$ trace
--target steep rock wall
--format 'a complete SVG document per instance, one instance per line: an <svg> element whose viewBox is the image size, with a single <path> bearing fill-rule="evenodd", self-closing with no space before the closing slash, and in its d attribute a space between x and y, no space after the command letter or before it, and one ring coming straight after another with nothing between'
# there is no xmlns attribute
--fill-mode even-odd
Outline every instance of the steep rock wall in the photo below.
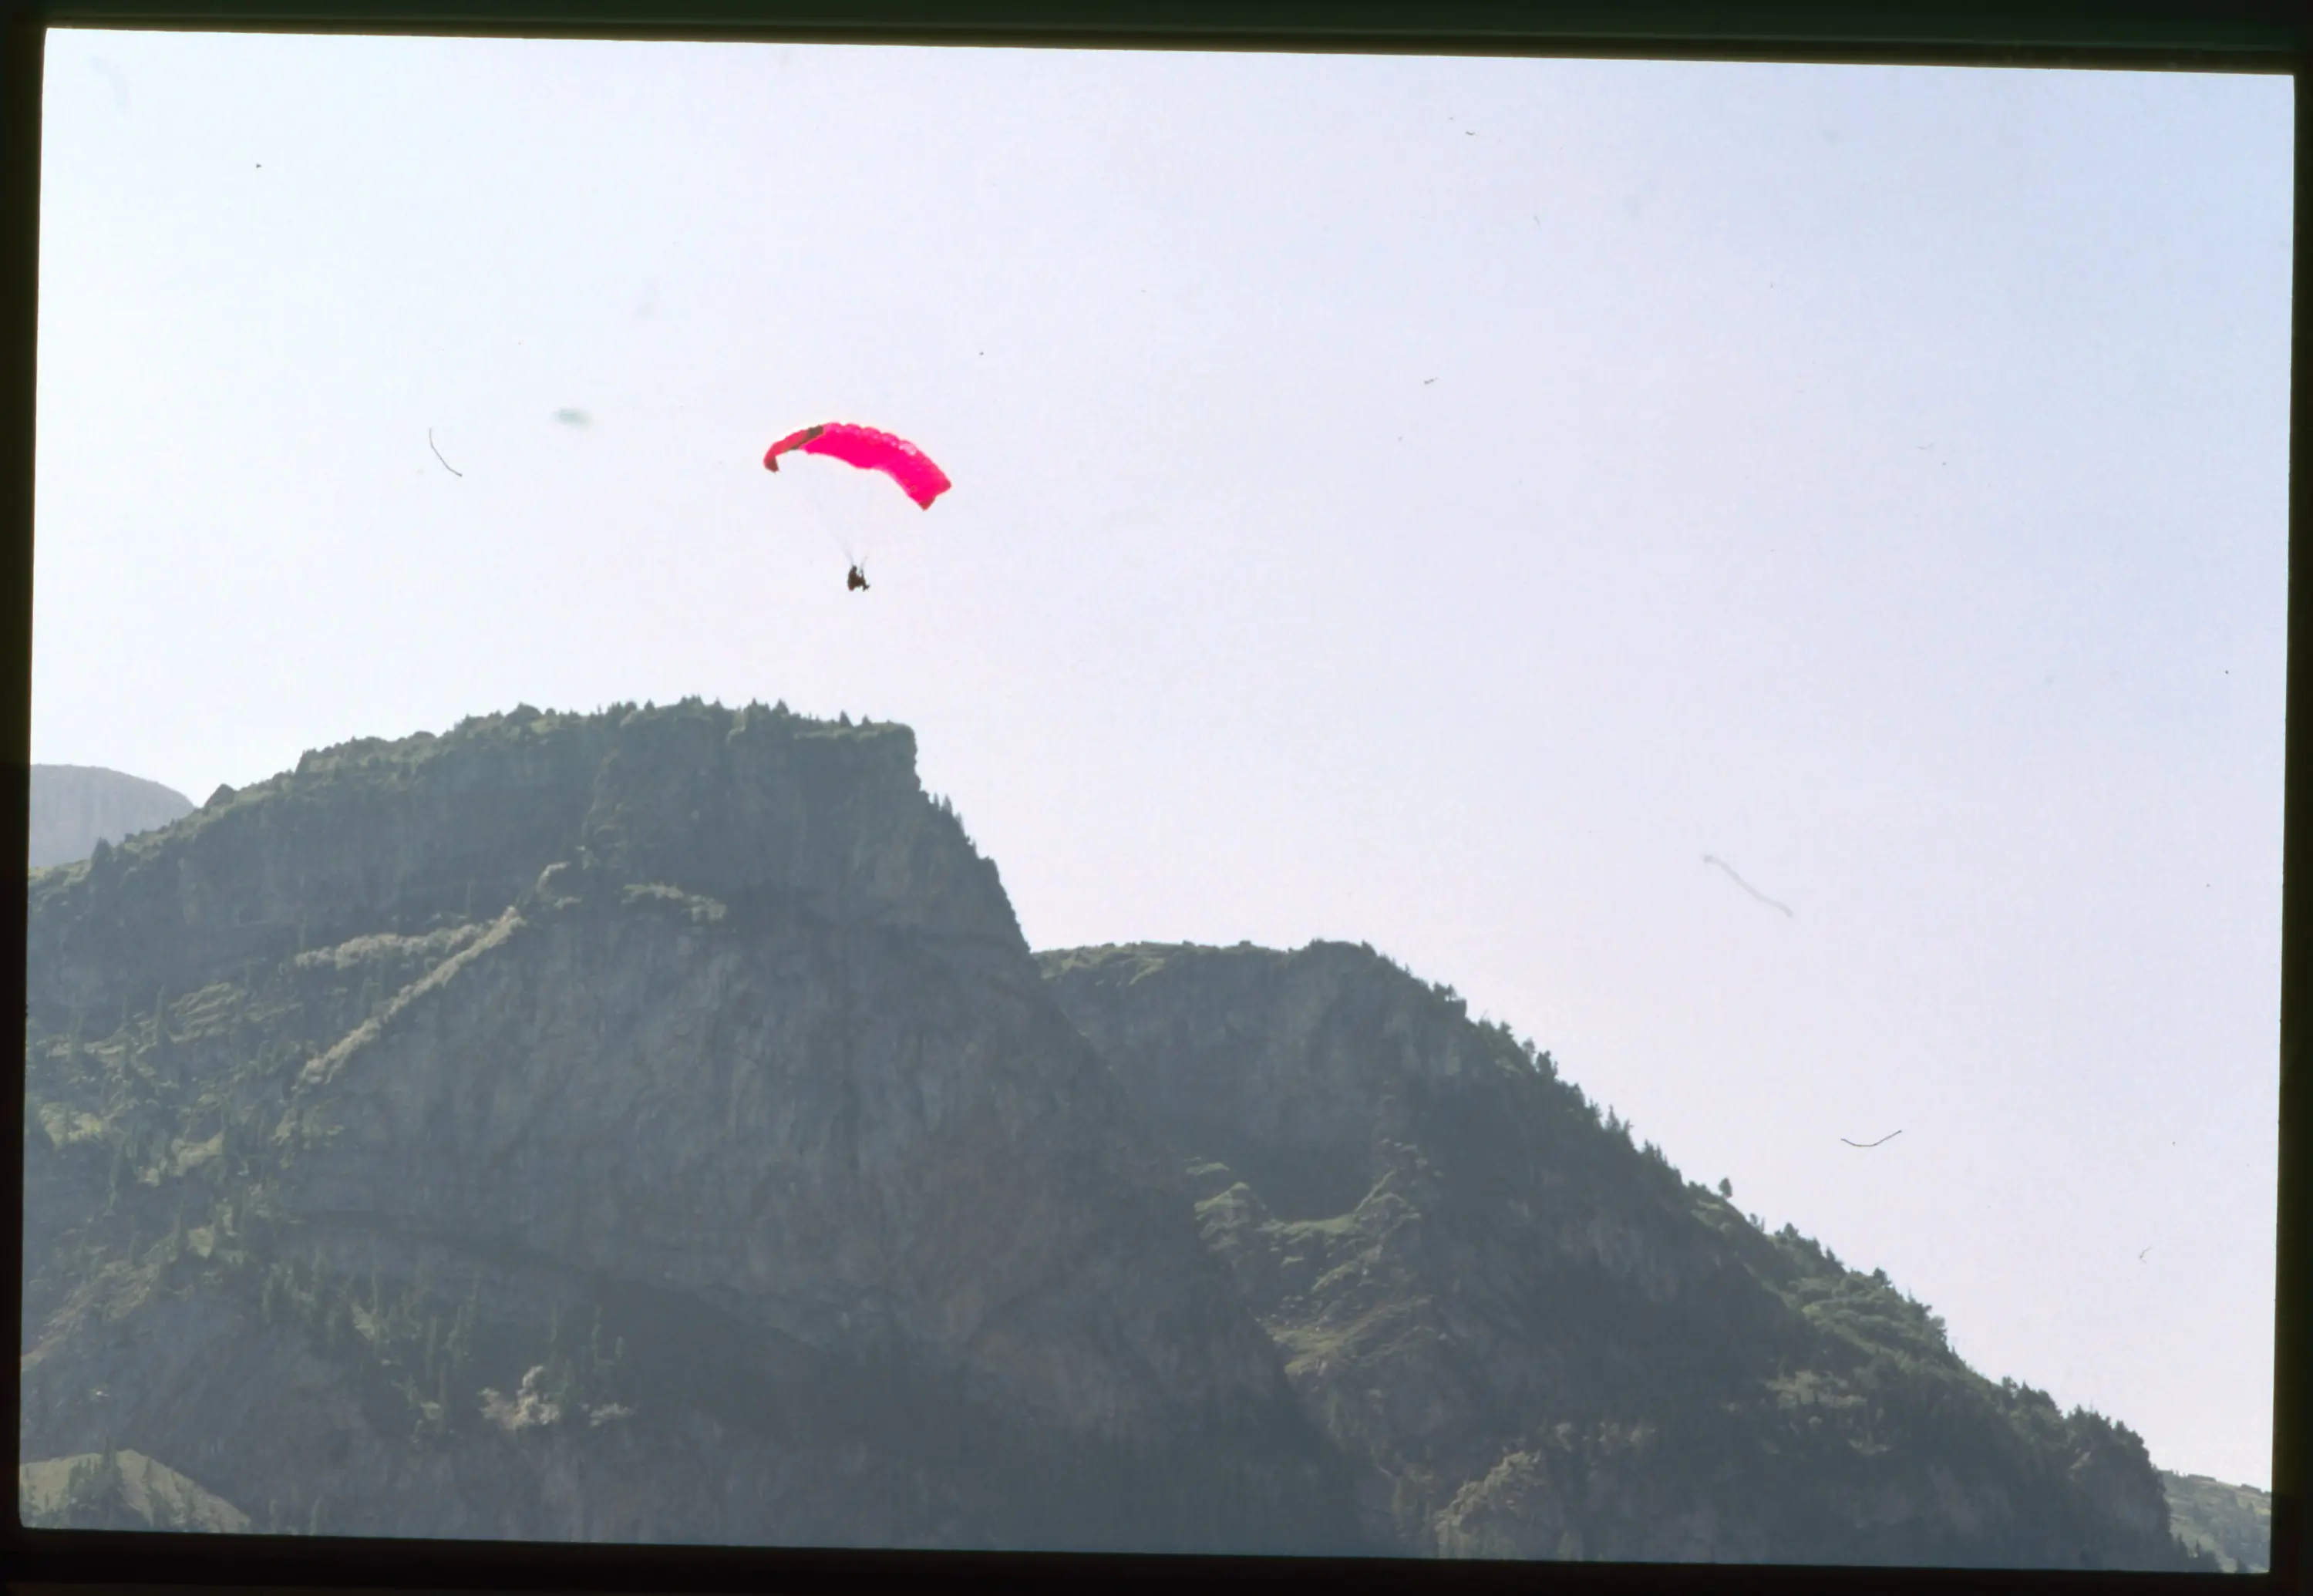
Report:
<svg viewBox="0 0 2313 1596"><path fill-rule="evenodd" d="M1294 1404L1275 1351L1200 1241L1175 1164L1042 984L992 868L917 782L906 732L690 703L598 717L497 717L444 737L347 745L87 864L32 877L23 1458L135 1450L179 1469L264 1526L374 1533L895 1545L1343 1548L1357 1544L1343 1470Z"/></svg>

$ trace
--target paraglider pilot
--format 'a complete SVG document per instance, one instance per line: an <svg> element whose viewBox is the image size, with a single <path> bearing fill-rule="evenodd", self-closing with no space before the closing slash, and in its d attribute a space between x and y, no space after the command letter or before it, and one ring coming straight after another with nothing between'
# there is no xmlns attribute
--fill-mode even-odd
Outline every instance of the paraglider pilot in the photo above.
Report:
<svg viewBox="0 0 2313 1596"><path fill-rule="evenodd" d="M868 589L869 584L859 566L855 563L850 568L847 581L847 589L852 591L863 591Z"/></svg>

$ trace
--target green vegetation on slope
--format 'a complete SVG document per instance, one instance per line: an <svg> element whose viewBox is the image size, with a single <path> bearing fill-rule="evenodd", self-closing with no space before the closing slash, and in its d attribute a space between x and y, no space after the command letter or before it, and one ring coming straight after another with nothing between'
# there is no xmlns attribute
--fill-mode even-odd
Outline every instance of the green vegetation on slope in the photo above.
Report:
<svg viewBox="0 0 2313 1596"><path fill-rule="evenodd" d="M163 1530L185 1532L245 1533L251 1528L248 1514L180 1474L135 1451L123 1450L20 1463L20 1516L25 1527Z"/></svg>
<svg viewBox="0 0 2313 1596"><path fill-rule="evenodd" d="M2265 1573L2271 1555L2271 1501L2269 1494L2246 1486L2229 1485L2204 1476L2182 1476L2164 1471L2161 1477L2168 1502L2174 1531L2181 1541L2213 1557L2226 1573Z"/></svg>
<svg viewBox="0 0 2313 1596"><path fill-rule="evenodd" d="M149 1459L188 1459L269 1530L620 1539L1361 1549L1461 1556L2215 1568L2223 1504L2178 1507L2125 1427L1966 1369L1928 1308L1789 1229L1770 1235L1561 1077L1553 1059L1364 948L1103 948L1029 959L992 868L915 781L908 732L687 703L589 717L515 710L439 736L347 744L150 834L28 878L25 1391L26 1498L53 1522L157 1523L214 1499Z"/></svg>
<svg viewBox="0 0 2313 1596"><path fill-rule="evenodd" d="M1343 1464L1315 1438L1174 1196L1145 1130L1042 989L993 869L916 779L909 732L690 702L587 717L516 711L432 736L326 749L160 832L28 877L25 1447L35 1454L188 1458L268 1530L742 1542L1348 1550L1357 1547ZM107 1512L86 1487L57 1498L63 1518Z"/></svg>
<svg viewBox="0 0 2313 1596"><path fill-rule="evenodd" d="M1451 989L1422 983L1366 948L1317 943L1297 952L1139 945L1041 954L1060 1000L1183 1156L1203 1230L1280 1348L1303 1403L1340 1446L1374 1470L1367 1507L1375 1529L1407 1550L1469 1556L2110 1567L2199 1567L2168 1536L2166 1501L2139 1438L2097 1414L2060 1412L2044 1391L1983 1380L1956 1357L1938 1318L1878 1272L1858 1272L1790 1227L1771 1236L1560 1077L1554 1061L1496 1025L1473 1023Z"/></svg>

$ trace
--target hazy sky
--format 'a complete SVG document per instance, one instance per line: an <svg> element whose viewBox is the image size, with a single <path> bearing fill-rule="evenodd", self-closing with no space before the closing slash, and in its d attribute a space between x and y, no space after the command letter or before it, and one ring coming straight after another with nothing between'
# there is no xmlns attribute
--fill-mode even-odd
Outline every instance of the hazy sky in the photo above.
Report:
<svg viewBox="0 0 2313 1596"><path fill-rule="evenodd" d="M444 729L470 712L702 696L910 722L925 776L998 861L1031 941L1366 939L1542 1045L1683 1168L1929 1301L1971 1362L2122 1418L2169 1468L2269 1481L2283 656L2291 84L2278 77L1527 61L54 33L45 107L33 757L154 777L200 799L345 737ZM915 438L957 483L929 513L834 462L761 470L773 436L840 418ZM846 592L846 555L865 550L873 591Z"/></svg>

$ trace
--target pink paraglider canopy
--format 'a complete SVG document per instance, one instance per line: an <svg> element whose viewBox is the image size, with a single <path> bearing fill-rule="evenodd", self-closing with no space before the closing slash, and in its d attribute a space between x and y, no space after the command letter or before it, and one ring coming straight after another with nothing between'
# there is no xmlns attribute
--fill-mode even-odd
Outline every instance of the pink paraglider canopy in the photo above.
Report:
<svg viewBox="0 0 2313 1596"><path fill-rule="evenodd" d="M915 503L928 510L935 498L952 486L949 477L915 445L897 436L865 427L840 422L805 428L774 443L764 456L765 468L777 472L778 455L790 450L835 458L857 468L880 471L891 477Z"/></svg>

